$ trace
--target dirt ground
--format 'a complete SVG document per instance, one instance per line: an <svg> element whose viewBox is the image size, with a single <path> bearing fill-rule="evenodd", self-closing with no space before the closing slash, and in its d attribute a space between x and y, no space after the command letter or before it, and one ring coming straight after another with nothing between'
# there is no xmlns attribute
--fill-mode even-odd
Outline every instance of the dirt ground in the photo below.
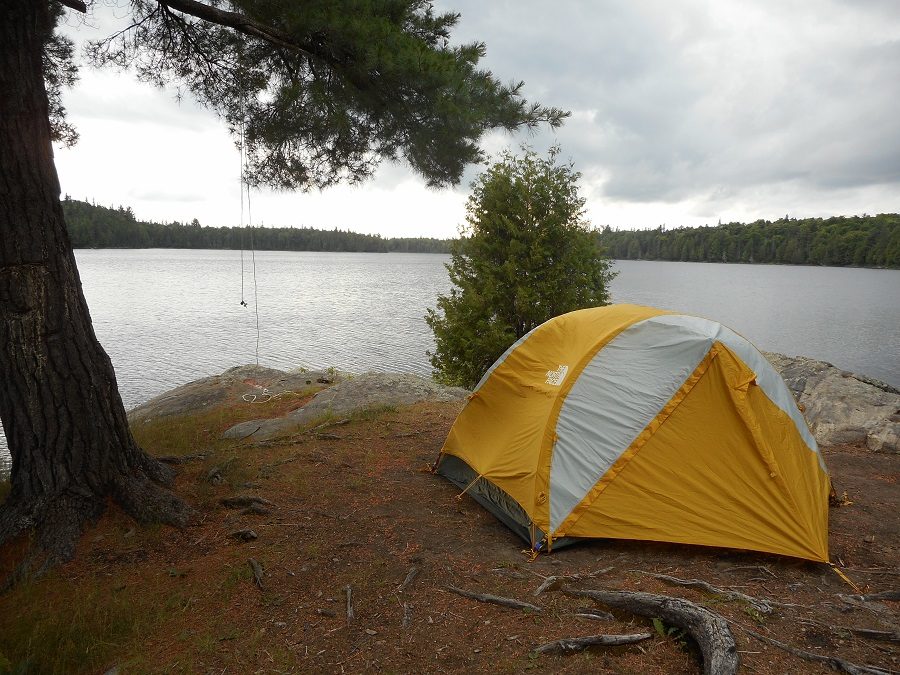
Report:
<svg viewBox="0 0 900 675"><path fill-rule="evenodd" d="M113 508L83 539L76 560L27 590L0 597L0 633L14 629L27 636L29 626L64 605L86 601L111 606L118 600L142 614L76 667L84 672L163 672L268 673L272 672L499 673L701 673L699 650L679 632L621 612L608 621L575 616L592 604L556 591L533 595L547 575L592 575L572 587L636 590L673 595L701 603L730 620L745 673L831 672L826 666L803 660L747 635L745 627L811 653L900 671L900 645L859 637L851 629L899 630L898 602L849 603L838 595L856 592L828 567L770 555L644 542L603 540L570 547L530 562L519 539L458 489L429 471L461 403L430 403L403 409L385 409L330 423L277 443L216 442L221 426L234 420L209 421L178 454L206 454L182 464L176 491L198 509L198 523L184 530L138 526ZM837 489L853 503L831 509L830 541L833 560L866 592L896 590L900 584L900 458L838 446L823 451ZM564 637L652 632L653 638L625 647L598 647L571 655L535 655L535 646ZM765 617L744 602L654 579L647 572L695 580L786 604ZM447 591L447 585L534 603L542 611L525 611L473 601ZM237 495L265 499L259 514L226 507L220 500ZM0 554L0 573L9 570L14 550ZM162 455L171 452L146 436L144 446ZM259 537L244 542L232 534L247 528ZM254 582L250 558L262 568L261 586ZM348 617L347 589L353 613Z"/></svg>

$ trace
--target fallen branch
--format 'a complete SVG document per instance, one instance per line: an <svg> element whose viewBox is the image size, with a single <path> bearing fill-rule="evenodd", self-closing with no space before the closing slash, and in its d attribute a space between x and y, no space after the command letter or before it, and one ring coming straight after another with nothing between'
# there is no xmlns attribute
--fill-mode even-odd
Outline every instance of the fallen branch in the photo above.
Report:
<svg viewBox="0 0 900 675"><path fill-rule="evenodd" d="M750 635L757 639L805 660L824 664L837 671L844 672L850 675L889 675L891 671L871 666L860 666L836 657L821 655L805 651L756 632L739 624L735 624Z"/></svg>
<svg viewBox="0 0 900 675"><path fill-rule="evenodd" d="M544 592L551 590L558 590L567 583L590 579L606 573L615 568L607 567L591 573L582 575L576 574L572 575L548 576L544 580L534 592L533 595L537 596Z"/></svg>
<svg viewBox="0 0 900 675"><path fill-rule="evenodd" d="M526 610L537 612L541 612L542 608L529 603L494 595L474 593L451 585L447 585L446 589L451 592L461 596L481 602L495 604L515 609Z"/></svg>
<svg viewBox="0 0 900 675"><path fill-rule="evenodd" d="M767 615L773 613L772 604L778 604L768 600L756 598L733 590L719 588L699 579L682 579L663 574L652 573L640 570L632 570L632 571L647 575L674 585L699 589L731 600L736 600L745 602L751 605L759 613Z"/></svg>
<svg viewBox="0 0 900 675"><path fill-rule="evenodd" d="M627 635L597 635L562 639L540 645L533 650L536 653L546 654L551 653L572 653L580 651L592 646L619 646L634 643L652 638L654 633L647 632Z"/></svg>
<svg viewBox="0 0 900 675"><path fill-rule="evenodd" d="M721 616L692 602L679 598L640 592L593 590L578 590L564 589L565 595L589 598L606 606L626 610L643 617L660 619L666 623L681 628L691 635L701 649L705 675L735 675L738 670L740 659L735 642L727 621Z"/></svg>

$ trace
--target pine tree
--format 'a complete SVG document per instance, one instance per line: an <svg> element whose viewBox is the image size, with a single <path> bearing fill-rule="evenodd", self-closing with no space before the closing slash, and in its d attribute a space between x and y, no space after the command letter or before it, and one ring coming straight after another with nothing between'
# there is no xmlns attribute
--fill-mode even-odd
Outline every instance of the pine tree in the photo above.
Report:
<svg viewBox="0 0 900 675"><path fill-rule="evenodd" d="M425 0L296 0L288 3L280 0L133 0L131 27L93 46L94 62L133 68L142 79L157 84L173 81L223 118L233 132L243 131L249 159L248 180L284 188L306 189L368 178L381 160L404 160L433 187L457 182L466 164L481 158L478 141L487 130L560 124L566 113L526 102L520 95L521 84L504 85L477 65L485 50L482 44L451 46L448 37L459 16L435 13ZM60 189L52 155L51 138L73 143L75 135L66 124L58 91L75 79L71 43L54 33L63 7L52 0L6 0L0 25L0 414L12 454L11 491L0 509L0 544L29 529L46 565L71 557L82 525L100 515L112 499L138 520L185 524L192 510L164 487L172 482L172 471L140 450L129 431L111 362L95 337L60 204ZM86 11L83 0L60 0L69 8Z"/></svg>
<svg viewBox="0 0 900 675"><path fill-rule="evenodd" d="M451 261L447 266L453 286L448 296L439 296L437 311L430 309L425 319L434 332L436 347L430 358L437 378L443 382L471 388L512 343L549 318L570 311L609 303L609 284L614 275L583 215L585 201L577 192L579 174L570 166L556 163L558 150L552 149L546 159L529 150L522 158L506 153L473 183L473 191L467 203L467 225L462 229L461 238L452 244Z"/></svg>

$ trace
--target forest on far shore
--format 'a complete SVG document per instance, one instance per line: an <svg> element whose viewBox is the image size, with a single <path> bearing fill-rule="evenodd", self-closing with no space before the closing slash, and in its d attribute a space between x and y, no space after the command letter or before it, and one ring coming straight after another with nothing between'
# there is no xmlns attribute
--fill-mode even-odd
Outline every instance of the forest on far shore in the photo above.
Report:
<svg viewBox="0 0 900 675"><path fill-rule="evenodd" d="M596 230L598 240L605 254L613 259L785 264L900 268L900 213L822 218L762 220L747 224L731 223L709 226L625 230L606 227ZM130 207L105 207L65 197L62 204L73 248L153 248L285 250L290 251L449 253L452 240L422 237L412 238L387 238L344 230L325 230L308 227L270 227L202 226L196 219L186 224L176 222L165 224L137 220Z"/></svg>
<svg viewBox="0 0 900 675"><path fill-rule="evenodd" d="M698 227L658 228L650 230L618 230L607 227L598 231L598 238L608 255L614 259L785 264L808 265L877 267L900 268L900 213L843 217L794 219L786 217L775 221L759 220L749 224L733 223Z"/></svg>
<svg viewBox="0 0 900 675"><path fill-rule="evenodd" d="M67 197L61 202L73 248L157 248L247 250L254 248L258 250L344 252L393 252L448 253L450 240L431 238L384 238L379 235L360 234L346 230L325 230L306 227L274 227L202 226L196 219L187 224L176 222L165 224L137 220L130 207L104 207Z"/></svg>

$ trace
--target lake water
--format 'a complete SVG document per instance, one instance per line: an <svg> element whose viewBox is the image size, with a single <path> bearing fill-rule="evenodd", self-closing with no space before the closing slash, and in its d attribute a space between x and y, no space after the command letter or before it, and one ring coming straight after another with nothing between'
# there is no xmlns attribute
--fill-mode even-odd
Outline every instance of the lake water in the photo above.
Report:
<svg viewBox="0 0 900 675"><path fill-rule="evenodd" d="M614 301L644 304L703 315L732 327L764 350L807 355L900 386L900 271L810 267L619 261L612 291ZM250 307L241 307L241 259L238 251L138 250L79 250L76 255L97 335L112 359L125 406L130 408L177 385L242 364L255 362L257 337L251 255L244 254L244 296ZM425 352L434 344L423 317L427 308L435 306L436 295L450 291L445 255L278 252L256 252L256 270L259 317L259 363L282 369L328 367L357 372L369 369L429 374L430 368ZM0 432L0 471L8 456L4 437Z"/></svg>

